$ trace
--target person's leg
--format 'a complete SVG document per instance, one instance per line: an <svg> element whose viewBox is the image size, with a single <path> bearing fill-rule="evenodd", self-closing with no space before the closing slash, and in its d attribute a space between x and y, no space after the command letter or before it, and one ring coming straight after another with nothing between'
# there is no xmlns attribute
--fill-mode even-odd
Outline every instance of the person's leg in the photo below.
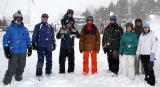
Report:
<svg viewBox="0 0 160 87"><path fill-rule="evenodd" d="M135 71L135 75L139 75L139 68L140 64L139 66L140 61L140 59L139 61L136 57L134 65Z"/></svg>
<svg viewBox="0 0 160 87"><path fill-rule="evenodd" d="M147 79L148 84L150 84L152 86L156 85L155 84L155 76L153 68L154 64L154 62L150 62L150 55L147 55L146 58L146 64L147 68L146 66L147 74L148 81Z"/></svg>
<svg viewBox="0 0 160 87"><path fill-rule="evenodd" d="M52 51L50 51L46 49L45 52L46 60L46 64L45 73L47 74L51 74L52 72Z"/></svg>
<svg viewBox="0 0 160 87"><path fill-rule="evenodd" d="M113 66L112 58L113 60L111 53L112 52L107 52L107 57L109 69L109 71L113 72L112 71L112 64Z"/></svg>
<svg viewBox="0 0 160 87"><path fill-rule="evenodd" d="M144 74L145 74L143 65L141 61L140 60L141 68L141 73Z"/></svg>
<svg viewBox="0 0 160 87"><path fill-rule="evenodd" d="M70 49L68 53L68 73L74 72L74 67L75 65L74 60L75 58L74 53L74 49Z"/></svg>
<svg viewBox="0 0 160 87"><path fill-rule="evenodd" d="M119 67L119 56L117 56L113 57L114 55L112 55L112 69L113 73L116 73L114 74L118 75ZM112 53L113 54L113 52L116 50L113 50Z"/></svg>
<svg viewBox="0 0 160 87"><path fill-rule="evenodd" d="M148 71L147 66L148 68L147 63L147 57L145 55L141 55L141 61L143 65L145 74L145 80L148 81Z"/></svg>
<svg viewBox="0 0 160 87"><path fill-rule="evenodd" d="M91 59L92 69L92 74L98 73L97 72L97 55L96 51L91 51L91 57L92 61Z"/></svg>
<svg viewBox="0 0 160 87"><path fill-rule="evenodd" d="M126 70L127 66L126 68L127 64L127 60L126 62L127 58L127 57L128 56L124 55L120 57L120 62L121 68L120 66L122 75L127 76L127 68Z"/></svg>
<svg viewBox="0 0 160 87"><path fill-rule="evenodd" d="M3 81L4 85L7 85L11 83L12 77L15 73L16 68L17 64L17 55L13 54L12 55L11 59L9 59L8 64L8 69L5 74Z"/></svg>
<svg viewBox="0 0 160 87"><path fill-rule="evenodd" d="M128 75L130 79L134 79L135 78L135 74L134 71L135 73L134 64L135 60L135 56L128 56L128 62L127 60L128 64L127 66L126 64L126 66L128 70L126 71L128 71Z"/></svg>
<svg viewBox="0 0 160 87"><path fill-rule="evenodd" d="M42 70L44 62L44 53L45 49L43 48L38 48L37 52L38 54L38 59L36 69L36 76L42 76Z"/></svg>
<svg viewBox="0 0 160 87"><path fill-rule="evenodd" d="M59 73L65 73L65 67L66 55L66 50L62 48L60 49L59 62Z"/></svg>
<svg viewBox="0 0 160 87"><path fill-rule="evenodd" d="M89 62L89 52L88 51L84 51L83 58L83 72L84 74L88 74L89 70L89 64L88 66Z"/></svg>
<svg viewBox="0 0 160 87"><path fill-rule="evenodd" d="M21 81L22 79L22 75L24 71L24 69L26 65L26 54L19 54L18 56L17 67L15 73L15 80L17 81Z"/></svg>

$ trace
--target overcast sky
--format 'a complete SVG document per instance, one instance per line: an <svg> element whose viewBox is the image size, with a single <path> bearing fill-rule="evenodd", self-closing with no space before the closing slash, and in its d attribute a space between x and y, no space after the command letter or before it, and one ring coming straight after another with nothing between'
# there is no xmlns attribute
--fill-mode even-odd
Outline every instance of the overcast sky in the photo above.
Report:
<svg viewBox="0 0 160 87"><path fill-rule="evenodd" d="M35 21L40 19L42 13L44 13L44 12L49 14L50 16L50 20L53 19L51 20L56 20L61 17L65 13L68 8L70 8L74 10L76 11L74 12L81 12L85 10L87 8L93 9L98 7L103 6L107 7L110 2L113 1L115 4L117 0L33 0L33 3L32 0L31 1L31 13L30 11L31 16L31 20ZM21 10L24 15L26 15L30 12L28 10L29 8L29 0L8 0L8 2L7 4L7 0L0 0L0 15L6 15L8 17L12 17L12 14L19 9ZM3 11L4 9L5 7L5 11Z"/></svg>

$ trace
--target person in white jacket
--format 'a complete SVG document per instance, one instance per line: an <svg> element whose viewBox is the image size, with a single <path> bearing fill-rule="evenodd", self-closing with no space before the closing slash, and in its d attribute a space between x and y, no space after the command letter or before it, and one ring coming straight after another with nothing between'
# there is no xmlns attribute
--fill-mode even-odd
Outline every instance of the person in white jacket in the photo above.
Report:
<svg viewBox="0 0 160 87"><path fill-rule="evenodd" d="M140 36L139 40L136 54L137 58L140 58L143 66L144 67L145 75L145 81L147 81L147 83L153 86L155 85L155 76L153 68L154 64L155 56L157 45L157 39L153 32L150 30L150 27L148 23L144 23L143 27L143 31L141 35Z"/></svg>

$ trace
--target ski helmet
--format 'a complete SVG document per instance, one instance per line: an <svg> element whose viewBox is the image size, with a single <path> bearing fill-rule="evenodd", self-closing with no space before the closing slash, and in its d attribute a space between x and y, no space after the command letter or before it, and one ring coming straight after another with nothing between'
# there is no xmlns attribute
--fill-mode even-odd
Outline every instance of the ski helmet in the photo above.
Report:
<svg viewBox="0 0 160 87"><path fill-rule="evenodd" d="M13 14L13 18L14 20L18 17L22 18L23 20L23 16L20 10L17 11L17 12Z"/></svg>
<svg viewBox="0 0 160 87"><path fill-rule="evenodd" d="M73 16L74 12L72 9L68 9L67 12L67 14L72 14Z"/></svg>

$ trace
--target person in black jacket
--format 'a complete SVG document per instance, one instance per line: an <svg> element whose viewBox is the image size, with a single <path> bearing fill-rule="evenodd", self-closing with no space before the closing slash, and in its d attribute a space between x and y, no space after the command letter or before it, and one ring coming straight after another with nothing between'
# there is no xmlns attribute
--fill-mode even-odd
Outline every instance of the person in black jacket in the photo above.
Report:
<svg viewBox="0 0 160 87"><path fill-rule="evenodd" d="M59 56L59 64L60 68L59 73L63 74L64 72L65 74L65 65L66 57L68 57L68 73L70 73L74 72L74 64L75 66L74 61L74 57L75 59L74 54L74 39L75 37L79 38L80 36L79 32L74 28L72 26L73 21L72 23L72 21L68 21L67 23L66 21L65 27L60 29L56 36L58 38L56 39L61 39L60 53Z"/></svg>
<svg viewBox="0 0 160 87"><path fill-rule="evenodd" d="M61 20L61 24L64 29L67 22L68 24L69 21L72 22L72 27L75 28L74 25L75 21L73 17L74 13L75 12L71 9L68 9L66 14L65 14Z"/></svg>
<svg viewBox="0 0 160 87"><path fill-rule="evenodd" d="M113 72L113 76L117 75L115 76L117 76L119 68L119 51L118 53L120 44L120 38L123 33L123 29L116 23L116 16L112 16L111 15L110 20L111 23L105 28L102 40L102 44L103 50L106 55L107 52L109 67L109 71Z"/></svg>

